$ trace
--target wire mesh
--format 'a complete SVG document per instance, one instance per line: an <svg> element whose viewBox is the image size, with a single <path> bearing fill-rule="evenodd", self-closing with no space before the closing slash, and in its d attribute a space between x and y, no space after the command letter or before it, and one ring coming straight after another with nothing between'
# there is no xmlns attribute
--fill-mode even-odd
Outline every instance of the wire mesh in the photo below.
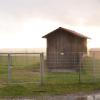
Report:
<svg viewBox="0 0 100 100"><path fill-rule="evenodd" d="M44 62L43 53L9 53L11 54L5 53L1 53L0 56L0 83L26 83L24 82L28 83L32 82L33 83L42 83L44 82L48 84L67 84L85 82L100 82L100 51L93 51L91 52L85 53L87 52L69 52L62 54L64 53L53 53L49 54L50 56L48 57L48 53L46 57ZM45 72L45 76L44 74Z"/></svg>
<svg viewBox="0 0 100 100"><path fill-rule="evenodd" d="M9 54L0 54L0 79L1 83L25 83L25 82L28 83L26 82L40 83L41 79L40 66L41 60L40 62L40 57L41 53L11 53Z"/></svg>
<svg viewBox="0 0 100 100"><path fill-rule="evenodd" d="M66 84L86 82L87 83L96 82L100 81L100 51L98 52L92 51L94 52L85 53L87 52L70 52L64 53L62 56L60 53L56 53L55 55L55 53L47 54L47 59L46 64L47 66L46 81L48 84ZM49 56L51 57L48 57Z"/></svg>

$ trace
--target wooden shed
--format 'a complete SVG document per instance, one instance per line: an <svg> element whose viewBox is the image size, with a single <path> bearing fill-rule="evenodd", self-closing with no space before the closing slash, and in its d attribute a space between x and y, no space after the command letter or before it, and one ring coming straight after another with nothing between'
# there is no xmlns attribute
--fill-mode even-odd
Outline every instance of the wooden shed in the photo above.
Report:
<svg viewBox="0 0 100 100"><path fill-rule="evenodd" d="M89 38L77 32L67 29L60 27L55 30L51 32L44 36L42 37L47 39L47 58L46 62L48 69L53 71L56 70L56 71L59 70L66 70L64 69L71 70L77 70L79 69L79 65L84 51L86 54L87 50L87 38Z"/></svg>

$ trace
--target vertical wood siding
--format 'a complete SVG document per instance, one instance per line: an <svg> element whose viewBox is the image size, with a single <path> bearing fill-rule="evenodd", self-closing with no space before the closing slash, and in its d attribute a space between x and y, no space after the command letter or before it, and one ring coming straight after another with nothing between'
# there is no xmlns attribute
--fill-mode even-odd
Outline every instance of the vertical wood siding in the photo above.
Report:
<svg viewBox="0 0 100 100"><path fill-rule="evenodd" d="M75 57L77 59L81 59L79 53L82 52L86 52L87 50L87 39L85 39L69 34L65 33L67 32L60 31L56 31L56 32L50 35L47 39L47 65L49 69L55 69L53 68L60 69L71 69L76 68L79 66L77 65L78 66L73 66L73 57ZM61 53L64 53L64 55L61 55Z"/></svg>

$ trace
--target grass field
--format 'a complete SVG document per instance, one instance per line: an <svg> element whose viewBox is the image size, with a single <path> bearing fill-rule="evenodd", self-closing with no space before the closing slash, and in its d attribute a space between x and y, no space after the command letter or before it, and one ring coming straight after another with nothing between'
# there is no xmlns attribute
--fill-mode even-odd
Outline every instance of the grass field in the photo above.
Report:
<svg viewBox="0 0 100 100"><path fill-rule="evenodd" d="M22 54L19 54L15 55L17 54L12 54L11 58L10 59L10 66L11 64L10 75L11 77L10 82L20 83L25 82L39 82L40 80L40 58L39 56L41 55L35 55L37 54L33 55L32 54L30 55L31 54L26 55L24 54L20 55ZM3 83L7 82L6 83L9 81L8 78L8 66L9 62L8 61L8 57L7 55L4 55L0 56L0 80L1 78L0 82Z"/></svg>
<svg viewBox="0 0 100 100"><path fill-rule="evenodd" d="M91 93L96 92L100 90L100 83L79 83L63 84L64 85L56 84L46 84L42 85L29 83L27 84L12 84L0 85L0 97L7 96L15 96L13 97L18 96L29 96L44 95L62 95L71 94L76 93L74 94L80 93L84 93L82 94L87 93Z"/></svg>
<svg viewBox="0 0 100 100"><path fill-rule="evenodd" d="M6 55L2 55L0 59L0 80L1 78L0 82L3 83L7 82L5 83L9 82L8 81L16 83L31 82L40 82L41 78L40 80L41 76L39 75L41 75L40 70L40 59L39 55L23 55L19 54L15 55L15 54L11 56L11 69L10 74L11 78L9 81L8 77L8 56ZM82 81L90 82L93 81L93 77L94 73L93 75L92 61L89 57L88 59L85 59L83 66L84 66L80 72L50 72L46 71L44 77L44 79L46 83L55 84L64 84L71 83L75 82L74 83Z"/></svg>
<svg viewBox="0 0 100 100"><path fill-rule="evenodd" d="M29 56L23 55L25 56L19 55L12 55L11 60L11 78L9 83L8 78L8 60L7 55L4 55L0 57L0 96L30 96L34 95L55 94L63 94L81 92L90 92L95 90L99 90L100 88L99 79L100 81L100 71L99 64L100 66L100 61L96 59L95 62L95 67L93 70L93 58L88 57L85 59L84 59L82 67L80 71L81 72L48 72L46 71L44 75L44 83L43 85L37 84L33 84L35 82L40 82L41 79L40 74L40 57L37 55L27 55ZM9 84L11 83L18 83L16 84ZM31 83L32 81L33 83ZM98 82L95 82L96 81ZM19 84L20 83L22 84Z"/></svg>

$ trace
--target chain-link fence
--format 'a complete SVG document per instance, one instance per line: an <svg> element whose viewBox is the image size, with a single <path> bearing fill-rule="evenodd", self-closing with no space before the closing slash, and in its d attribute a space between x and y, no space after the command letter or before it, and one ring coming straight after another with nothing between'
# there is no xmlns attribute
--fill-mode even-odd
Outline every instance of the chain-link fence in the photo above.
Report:
<svg viewBox="0 0 100 100"><path fill-rule="evenodd" d="M100 51L92 51L87 53L85 52L75 52L61 53L57 53L55 57L54 55L56 54L50 54L50 57L47 56L44 60L44 54L42 53L0 53L0 83L41 83L42 85L43 81L45 84L67 84L85 82L99 82L100 80Z"/></svg>
<svg viewBox="0 0 100 100"><path fill-rule="evenodd" d="M43 73L43 53L0 53L0 83L31 83L29 82L34 83L42 83Z"/></svg>
<svg viewBox="0 0 100 100"><path fill-rule="evenodd" d="M81 77L81 81L86 82L99 82L100 80L100 51L89 51L87 56L84 57L82 62L83 64L83 66L80 71Z"/></svg>
<svg viewBox="0 0 100 100"><path fill-rule="evenodd" d="M46 79L48 84L66 84L75 83L90 82L88 83L92 82L96 82L100 81L100 51L96 52L94 51L90 51L92 52L74 52L60 53L56 53L56 57L54 53L52 53L51 52L50 57L46 57L48 58L46 62L47 68Z"/></svg>

